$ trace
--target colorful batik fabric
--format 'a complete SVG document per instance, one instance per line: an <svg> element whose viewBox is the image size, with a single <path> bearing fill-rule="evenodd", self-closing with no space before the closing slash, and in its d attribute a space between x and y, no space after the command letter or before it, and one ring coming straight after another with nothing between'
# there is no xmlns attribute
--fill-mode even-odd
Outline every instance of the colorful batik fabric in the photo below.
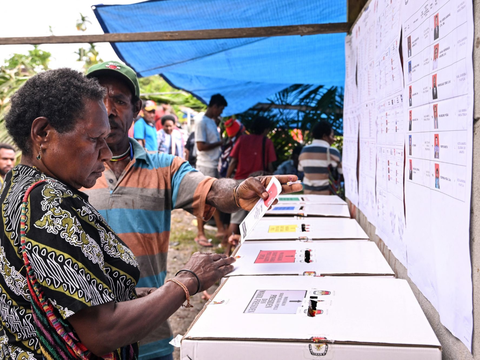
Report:
<svg viewBox="0 0 480 360"><path fill-rule="evenodd" d="M135 299L135 287L139 277L137 260L131 251L105 222L101 215L89 204L86 195L54 179L48 177L31 167L19 165L7 176L0 200L2 204L1 217L4 231L0 235L0 310L2 322L0 332L0 357L7 359L43 359L36 327L31 308L31 297L28 289L24 264L21 254L20 233L21 202L28 188L38 180L47 180L34 188L30 194L26 215L26 235L25 250L36 279L42 290L44 296L53 307L56 317L65 320L68 325L68 318L79 311L88 307L100 305L113 301L118 302ZM137 344L117 350L116 354L123 354L128 358L135 358Z"/></svg>

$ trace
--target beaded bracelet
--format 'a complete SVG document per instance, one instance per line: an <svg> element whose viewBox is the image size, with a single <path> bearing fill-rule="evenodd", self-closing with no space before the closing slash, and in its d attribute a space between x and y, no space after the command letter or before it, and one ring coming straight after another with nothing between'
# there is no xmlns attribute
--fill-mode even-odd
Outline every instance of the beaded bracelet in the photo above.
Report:
<svg viewBox="0 0 480 360"><path fill-rule="evenodd" d="M239 185L238 185L234 187L233 191L233 195L235 203L238 208L242 208L241 207L238 202L237 199L237 192Z"/></svg>
<svg viewBox="0 0 480 360"><path fill-rule="evenodd" d="M192 296L200 292L201 287L201 283L198 277L193 271L186 269L181 269L174 275L176 276L181 272L187 272L193 274L197 281L197 287L196 291Z"/></svg>
<svg viewBox="0 0 480 360"><path fill-rule="evenodd" d="M179 281L175 279L169 279L164 283L173 282L179 286L183 289L185 293L186 299L187 304L185 305L182 304L182 306L186 308L190 308L193 307L190 303L190 295L188 289L184 284Z"/></svg>

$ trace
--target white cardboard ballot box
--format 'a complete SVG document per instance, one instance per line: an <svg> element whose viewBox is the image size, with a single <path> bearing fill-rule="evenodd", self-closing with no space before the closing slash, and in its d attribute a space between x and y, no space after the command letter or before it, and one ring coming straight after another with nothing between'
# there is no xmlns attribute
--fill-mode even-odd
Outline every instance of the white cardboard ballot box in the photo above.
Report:
<svg viewBox="0 0 480 360"><path fill-rule="evenodd" d="M243 243L234 254L236 260L233 271L226 276L262 275L288 275L329 276L361 275L374 276L395 276L393 271L374 242L363 240L331 240L306 242L298 241L283 241L279 242L265 241L248 241Z"/></svg>
<svg viewBox="0 0 480 360"><path fill-rule="evenodd" d="M406 281L387 277L320 277L243 276L228 278L197 317L181 341L181 360L287 360L306 359L331 360L441 360L441 346Z"/></svg>
<svg viewBox="0 0 480 360"><path fill-rule="evenodd" d="M319 217L315 218L309 217L305 218L291 217L263 217L255 226L242 241L255 240L321 240L348 239L369 239L368 235L362 229L355 219L339 218L329 218Z"/></svg>
<svg viewBox="0 0 480 360"><path fill-rule="evenodd" d="M295 204L279 203L271 207L265 214L265 216L289 216L287 215L296 216L311 216L316 217L320 216L327 217L339 217L350 218L350 213L347 205L339 204Z"/></svg>
<svg viewBox="0 0 480 360"><path fill-rule="evenodd" d="M347 205L347 203L337 195L307 195L303 194L299 195L291 194L286 194L282 195L279 195L278 200L280 204L289 203L315 204L332 204Z"/></svg>

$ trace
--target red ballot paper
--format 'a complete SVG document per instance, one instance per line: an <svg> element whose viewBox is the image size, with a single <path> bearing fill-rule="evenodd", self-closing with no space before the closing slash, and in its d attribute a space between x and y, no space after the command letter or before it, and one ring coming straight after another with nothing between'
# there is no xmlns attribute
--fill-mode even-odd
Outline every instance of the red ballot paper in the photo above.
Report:
<svg viewBox="0 0 480 360"><path fill-rule="evenodd" d="M266 207L270 207L270 206L276 198L278 194L278 192L277 187L273 186L271 186L269 190L268 188L269 198L263 201Z"/></svg>
<svg viewBox="0 0 480 360"><path fill-rule="evenodd" d="M295 258L296 250L275 250L273 251L260 251L254 263L295 263Z"/></svg>

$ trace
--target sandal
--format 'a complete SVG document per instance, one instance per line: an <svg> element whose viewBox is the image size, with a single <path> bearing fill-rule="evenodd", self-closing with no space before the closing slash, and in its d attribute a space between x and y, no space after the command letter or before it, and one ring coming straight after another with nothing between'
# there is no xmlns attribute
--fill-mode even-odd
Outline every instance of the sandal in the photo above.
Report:
<svg viewBox="0 0 480 360"><path fill-rule="evenodd" d="M202 239L196 238L194 239L197 244L203 247L213 247L213 245L211 243L211 239L207 240L208 239Z"/></svg>

